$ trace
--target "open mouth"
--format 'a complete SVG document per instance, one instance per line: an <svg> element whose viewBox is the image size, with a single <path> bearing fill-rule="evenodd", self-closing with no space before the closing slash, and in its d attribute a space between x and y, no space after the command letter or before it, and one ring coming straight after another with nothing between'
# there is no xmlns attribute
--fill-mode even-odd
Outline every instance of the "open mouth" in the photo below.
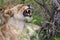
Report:
<svg viewBox="0 0 60 40"><path fill-rule="evenodd" d="M24 16L26 17L27 16L31 17L31 9L26 9L23 13Z"/></svg>

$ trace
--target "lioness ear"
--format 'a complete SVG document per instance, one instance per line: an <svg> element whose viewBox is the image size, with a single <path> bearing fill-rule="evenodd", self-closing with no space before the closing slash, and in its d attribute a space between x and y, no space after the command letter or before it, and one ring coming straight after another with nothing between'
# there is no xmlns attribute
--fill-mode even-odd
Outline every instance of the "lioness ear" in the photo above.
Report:
<svg viewBox="0 0 60 40"><path fill-rule="evenodd" d="M14 17L12 16L14 15L12 10L9 10L6 14L10 16L10 17Z"/></svg>
<svg viewBox="0 0 60 40"><path fill-rule="evenodd" d="M13 10L8 10L4 12L4 17L8 18L6 17L12 17L14 15L12 11Z"/></svg>

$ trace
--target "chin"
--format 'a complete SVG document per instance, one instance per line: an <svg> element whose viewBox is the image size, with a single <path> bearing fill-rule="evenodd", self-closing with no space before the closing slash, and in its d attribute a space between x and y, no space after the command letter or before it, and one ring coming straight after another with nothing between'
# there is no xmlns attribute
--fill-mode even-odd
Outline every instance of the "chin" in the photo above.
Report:
<svg viewBox="0 0 60 40"><path fill-rule="evenodd" d="M33 17L25 17L27 22L31 22L33 19Z"/></svg>

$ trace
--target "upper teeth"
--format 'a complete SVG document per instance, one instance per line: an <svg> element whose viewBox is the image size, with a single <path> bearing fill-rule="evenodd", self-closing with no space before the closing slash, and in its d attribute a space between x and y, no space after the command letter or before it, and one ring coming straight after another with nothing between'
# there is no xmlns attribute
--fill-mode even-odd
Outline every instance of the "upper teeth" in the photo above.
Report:
<svg viewBox="0 0 60 40"><path fill-rule="evenodd" d="M27 11L28 13L28 10Z"/></svg>

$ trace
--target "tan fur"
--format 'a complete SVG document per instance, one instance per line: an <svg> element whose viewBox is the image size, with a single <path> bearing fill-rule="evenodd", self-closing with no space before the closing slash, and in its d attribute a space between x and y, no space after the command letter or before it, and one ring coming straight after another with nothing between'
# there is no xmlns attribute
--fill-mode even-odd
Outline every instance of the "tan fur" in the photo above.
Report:
<svg viewBox="0 0 60 40"><path fill-rule="evenodd" d="M30 29L27 27L33 28L35 27L34 26L30 27L30 26L27 22L27 25L25 21L26 19L23 15L24 10L26 10L28 8L27 5L23 4L18 4L18 5L8 9L5 9L3 15L2 15L4 19L4 23L6 23L4 25L0 27L0 40L20 40L20 34L23 33L21 34L26 35L26 29ZM36 26L38 29L39 27ZM34 30L36 29L32 29Z"/></svg>

